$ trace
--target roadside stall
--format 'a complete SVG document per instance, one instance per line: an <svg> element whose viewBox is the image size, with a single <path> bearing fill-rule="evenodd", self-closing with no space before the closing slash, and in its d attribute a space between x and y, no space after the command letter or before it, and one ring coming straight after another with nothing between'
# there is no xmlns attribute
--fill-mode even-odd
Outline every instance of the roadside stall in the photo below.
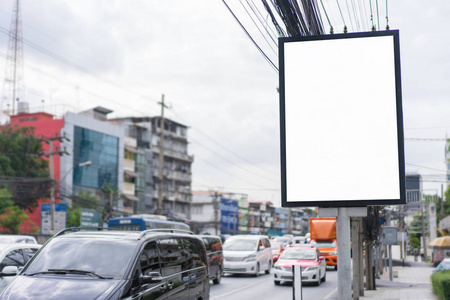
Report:
<svg viewBox="0 0 450 300"><path fill-rule="evenodd" d="M436 266L447 257L450 255L450 236L442 236L444 237L439 237L429 242L428 247L433 249L432 250L432 261L434 265L435 266Z"/></svg>

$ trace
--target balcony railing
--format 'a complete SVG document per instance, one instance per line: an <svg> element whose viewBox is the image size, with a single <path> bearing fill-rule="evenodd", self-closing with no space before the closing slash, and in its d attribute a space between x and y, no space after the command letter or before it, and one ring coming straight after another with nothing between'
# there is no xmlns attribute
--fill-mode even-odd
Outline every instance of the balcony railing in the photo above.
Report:
<svg viewBox="0 0 450 300"><path fill-rule="evenodd" d="M187 161L192 162L194 161L194 157L193 155L189 155L184 153L175 151L170 149L164 149L164 155L167 156L178 159ZM152 148L153 152L159 154L160 150L158 146L152 146Z"/></svg>
<svg viewBox="0 0 450 300"><path fill-rule="evenodd" d="M133 160L128 159L124 159L124 170L127 170L133 172L135 171L135 161Z"/></svg>
<svg viewBox="0 0 450 300"><path fill-rule="evenodd" d="M134 195L135 193L135 185L134 183L124 182L123 185L123 193L125 194Z"/></svg>

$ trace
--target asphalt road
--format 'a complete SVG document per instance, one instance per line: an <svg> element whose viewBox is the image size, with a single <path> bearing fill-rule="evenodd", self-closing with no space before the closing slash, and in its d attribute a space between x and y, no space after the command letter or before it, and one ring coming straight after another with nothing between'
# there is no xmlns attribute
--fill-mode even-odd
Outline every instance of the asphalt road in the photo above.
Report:
<svg viewBox="0 0 450 300"><path fill-rule="evenodd" d="M252 300L261 299L293 299L293 288L291 283L284 283L277 287L274 283L272 274L262 274L258 277L254 277L250 275L225 275L219 285L211 284L210 300L233 300L248 299ZM338 299L337 286L337 271L327 268L327 281L318 286L304 284L302 288L302 299Z"/></svg>

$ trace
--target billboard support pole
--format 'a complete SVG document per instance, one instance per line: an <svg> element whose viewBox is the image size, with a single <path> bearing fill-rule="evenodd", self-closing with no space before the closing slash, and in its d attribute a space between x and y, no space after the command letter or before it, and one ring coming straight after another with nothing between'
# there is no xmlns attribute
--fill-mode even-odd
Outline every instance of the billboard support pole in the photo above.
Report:
<svg viewBox="0 0 450 300"><path fill-rule="evenodd" d="M350 253L350 217L367 217L367 207L320 207L318 212L320 217L337 217L337 247L338 255L337 253L338 264L337 262L338 270L338 300L347 300L352 292L351 284L352 284L351 260ZM354 261L353 263L359 263Z"/></svg>
<svg viewBox="0 0 450 300"><path fill-rule="evenodd" d="M351 273L350 243L350 218L348 212L348 208L344 207L338 208L337 227L337 247L338 253L337 257L338 261L338 299L341 300L348 299L352 292L351 287L352 278Z"/></svg>

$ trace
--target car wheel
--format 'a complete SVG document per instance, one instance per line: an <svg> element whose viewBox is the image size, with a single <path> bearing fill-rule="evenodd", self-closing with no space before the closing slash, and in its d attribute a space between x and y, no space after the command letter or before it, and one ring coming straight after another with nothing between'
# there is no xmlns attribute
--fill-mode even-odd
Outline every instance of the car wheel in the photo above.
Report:
<svg viewBox="0 0 450 300"><path fill-rule="evenodd" d="M338 266L336 264L334 268L336 270L338 270Z"/></svg>
<svg viewBox="0 0 450 300"><path fill-rule="evenodd" d="M273 262L269 261L268 268L265 272L265 274L270 274L272 263Z"/></svg>
<svg viewBox="0 0 450 300"><path fill-rule="evenodd" d="M326 282L326 271L322 279L322 282Z"/></svg>
<svg viewBox="0 0 450 300"><path fill-rule="evenodd" d="M320 286L321 282L320 270L319 273L318 279L316 283L317 286Z"/></svg>
<svg viewBox="0 0 450 300"><path fill-rule="evenodd" d="M258 262L256 266L256 271L254 275L256 277L258 277L260 272L260 266Z"/></svg>
<svg viewBox="0 0 450 300"><path fill-rule="evenodd" d="M274 280L274 284L278 286L279 284L280 286L280 281L278 281Z"/></svg>
<svg viewBox="0 0 450 300"><path fill-rule="evenodd" d="M214 284L220 284L221 280L222 272L220 268L219 270L217 270L215 279L213 281Z"/></svg>

